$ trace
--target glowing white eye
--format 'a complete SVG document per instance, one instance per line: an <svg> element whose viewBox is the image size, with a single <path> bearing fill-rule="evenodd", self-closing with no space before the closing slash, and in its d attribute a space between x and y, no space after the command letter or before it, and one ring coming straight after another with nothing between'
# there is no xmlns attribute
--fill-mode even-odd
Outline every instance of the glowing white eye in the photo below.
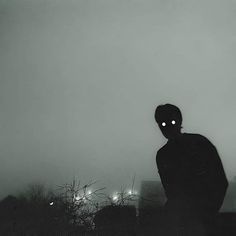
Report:
<svg viewBox="0 0 236 236"><path fill-rule="evenodd" d="M174 125L176 123L175 120L172 120L171 124L172 123Z"/></svg>
<svg viewBox="0 0 236 236"><path fill-rule="evenodd" d="M166 126L166 123L164 122L162 122L162 126Z"/></svg>

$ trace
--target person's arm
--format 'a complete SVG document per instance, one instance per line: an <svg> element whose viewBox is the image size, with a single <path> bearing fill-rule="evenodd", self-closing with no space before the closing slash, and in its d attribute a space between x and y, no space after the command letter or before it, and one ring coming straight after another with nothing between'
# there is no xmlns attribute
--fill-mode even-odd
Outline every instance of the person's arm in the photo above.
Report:
<svg viewBox="0 0 236 236"><path fill-rule="evenodd" d="M209 173L212 186L212 199L214 203L215 204L211 207L215 208L216 211L219 211L223 203L224 198L227 190L228 185L228 181L223 167L222 162L216 149L212 144L212 148L211 153L212 153L211 158L209 161Z"/></svg>
<svg viewBox="0 0 236 236"><path fill-rule="evenodd" d="M216 212L219 210L223 202L227 187L228 183L221 160L217 151L215 147L209 140L202 136L200 136L197 141L193 148L192 153L191 159L193 164L193 178L196 183L193 190L198 198L195 199L202 205L209 209Z"/></svg>
<svg viewBox="0 0 236 236"><path fill-rule="evenodd" d="M165 194L168 200L170 196L169 195L168 186L169 188L168 184L168 180L164 166L163 162L161 160L161 156L160 151L158 151L156 157L156 162L158 173L160 177L163 188L165 192Z"/></svg>
<svg viewBox="0 0 236 236"><path fill-rule="evenodd" d="M179 189L178 176L178 172L177 174L178 166L170 167L167 161L165 155L164 158L160 152L158 152L156 158L156 162L159 175L165 192L165 194L168 200L172 200L176 198L176 196L181 194L181 190Z"/></svg>

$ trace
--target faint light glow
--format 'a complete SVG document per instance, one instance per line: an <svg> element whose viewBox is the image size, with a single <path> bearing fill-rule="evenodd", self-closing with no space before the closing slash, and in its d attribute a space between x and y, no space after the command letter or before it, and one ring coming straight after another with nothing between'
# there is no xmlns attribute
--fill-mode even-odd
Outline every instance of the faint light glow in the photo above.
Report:
<svg viewBox="0 0 236 236"><path fill-rule="evenodd" d="M81 193L79 193L75 196L74 197L74 201L80 202L78 201L82 202L80 201L86 202L92 198L92 190L88 190L85 194L85 192Z"/></svg>
<svg viewBox="0 0 236 236"><path fill-rule="evenodd" d="M172 123L174 125L176 123L175 120L172 120L171 124Z"/></svg>
<svg viewBox="0 0 236 236"><path fill-rule="evenodd" d="M118 200L118 196L113 196L113 201L117 201Z"/></svg>
<svg viewBox="0 0 236 236"><path fill-rule="evenodd" d="M87 201L87 199L85 195L82 199L85 204Z"/></svg>
<svg viewBox="0 0 236 236"><path fill-rule="evenodd" d="M117 193L114 193L112 197L113 202L114 201L118 201L118 197L119 198Z"/></svg>
<svg viewBox="0 0 236 236"><path fill-rule="evenodd" d="M163 127L167 125L166 124L165 122L161 122L163 123L161 124Z"/></svg>
<svg viewBox="0 0 236 236"><path fill-rule="evenodd" d="M49 204L50 206L54 205L54 202L50 202Z"/></svg>
<svg viewBox="0 0 236 236"><path fill-rule="evenodd" d="M127 191L128 195L137 195L139 193L137 191L133 190L129 190Z"/></svg>

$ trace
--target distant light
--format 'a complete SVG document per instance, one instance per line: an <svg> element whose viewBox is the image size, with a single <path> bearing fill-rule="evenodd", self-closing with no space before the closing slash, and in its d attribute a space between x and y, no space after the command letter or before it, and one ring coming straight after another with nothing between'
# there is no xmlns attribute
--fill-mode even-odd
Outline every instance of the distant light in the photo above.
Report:
<svg viewBox="0 0 236 236"><path fill-rule="evenodd" d="M119 198L117 193L113 194L112 200L115 201L119 200L117 199Z"/></svg>
<svg viewBox="0 0 236 236"><path fill-rule="evenodd" d="M84 196L82 199L85 204L87 202L87 198Z"/></svg>
<svg viewBox="0 0 236 236"><path fill-rule="evenodd" d="M172 123L174 125L176 123L175 120L172 120L171 124Z"/></svg>
<svg viewBox="0 0 236 236"><path fill-rule="evenodd" d="M118 196L113 196L113 201L114 201L118 200Z"/></svg>
<svg viewBox="0 0 236 236"><path fill-rule="evenodd" d="M165 122L162 122L162 125L163 127L167 125L166 124Z"/></svg>
<svg viewBox="0 0 236 236"><path fill-rule="evenodd" d="M87 193L88 195L92 194L92 191L90 190L89 189Z"/></svg>
<svg viewBox="0 0 236 236"><path fill-rule="evenodd" d="M79 201L81 199L79 195L78 194L75 198L76 201Z"/></svg>
<svg viewBox="0 0 236 236"><path fill-rule="evenodd" d="M55 202L50 202L49 204L51 207L54 203Z"/></svg>
<svg viewBox="0 0 236 236"><path fill-rule="evenodd" d="M137 191L133 190L128 190L127 194L128 192L128 195L137 195L139 193Z"/></svg>

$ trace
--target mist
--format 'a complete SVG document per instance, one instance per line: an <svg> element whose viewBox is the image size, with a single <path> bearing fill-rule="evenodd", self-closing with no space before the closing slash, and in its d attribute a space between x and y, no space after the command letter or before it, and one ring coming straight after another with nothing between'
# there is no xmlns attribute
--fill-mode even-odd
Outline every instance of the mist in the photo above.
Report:
<svg viewBox="0 0 236 236"><path fill-rule="evenodd" d="M154 120L154 112L157 105L168 103L176 104L181 110L183 115L183 132L199 133L207 137L216 147L220 155L228 178L233 178L236 172L235 145L236 133L235 129L236 111L235 107L236 67L236 33L235 29L236 17L236 0L202 0L198 1L186 0L127 0L116 1L112 0L16 0L6 1L0 0L0 156L1 160L0 173L1 196L17 191L27 184L33 182L41 182L52 186L69 181L75 176L85 182L95 179L101 187L107 187L108 191L113 191L123 186L130 186L134 175L137 189L141 180L159 180L155 159L156 152L166 141Z"/></svg>

